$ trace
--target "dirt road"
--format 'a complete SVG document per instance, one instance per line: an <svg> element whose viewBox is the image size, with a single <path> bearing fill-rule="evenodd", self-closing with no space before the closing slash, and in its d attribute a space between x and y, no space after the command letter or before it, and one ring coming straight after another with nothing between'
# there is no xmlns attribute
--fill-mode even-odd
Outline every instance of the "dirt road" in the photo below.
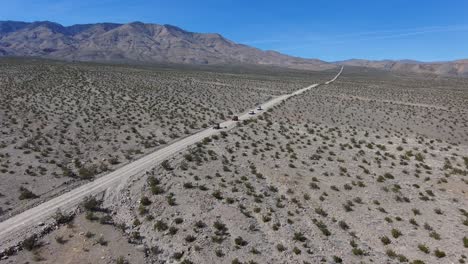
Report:
<svg viewBox="0 0 468 264"><path fill-rule="evenodd" d="M52 199L0 223L0 252L9 247L16 245L26 237L31 235L40 228L40 224L53 216L58 209L64 212L71 211L82 202L85 197L95 195L107 189L132 176L149 169L167 159L171 156L204 139L218 133L231 129L236 126L236 122L230 120L221 123L222 130L218 130L211 128L201 131L145 156L114 171L93 181L79 187ZM239 116L240 121L252 118L287 99L292 96L300 95L300 94L321 84L314 84L289 94L287 94L276 97L261 105L263 110L259 111L255 110L256 114L252 115L247 112ZM343 66L339 73L332 79L324 84L328 84L337 79L343 70Z"/></svg>

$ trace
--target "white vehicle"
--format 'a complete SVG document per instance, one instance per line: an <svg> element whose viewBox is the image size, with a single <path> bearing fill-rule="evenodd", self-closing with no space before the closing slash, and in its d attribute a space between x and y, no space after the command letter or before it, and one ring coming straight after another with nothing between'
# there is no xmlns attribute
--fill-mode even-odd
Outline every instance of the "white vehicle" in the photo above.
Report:
<svg viewBox="0 0 468 264"><path fill-rule="evenodd" d="M257 108L257 110L261 111L262 110L263 110L260 104Z"/></svg>
<svg viewBox="0 0 468 264"><path fill-rule="evenodd" d="M249 113L250 115L254 115L255 113L254 109L253 111L252 109Z"/></svg>

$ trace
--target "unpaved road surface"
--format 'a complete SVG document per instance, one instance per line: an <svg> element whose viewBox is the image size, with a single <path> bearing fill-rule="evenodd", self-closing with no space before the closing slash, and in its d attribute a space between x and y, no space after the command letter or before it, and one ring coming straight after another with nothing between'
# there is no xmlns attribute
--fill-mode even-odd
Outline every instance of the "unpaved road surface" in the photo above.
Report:
<svg viewBox="0 0 468 264"><path fill-rule="evenodd" d="M83 185L64 194L52 199L0 223L0 252L21 242L24 238L33 234L43 222L50 218L58 210L65 212L71 211L79 205L85 197L98 194L138 173L149 169L167 159L171 156L204 139L220 132L234 128L237 122L229 120L221 123L222 130L218 130L211 128L201 131L145 156L87 184ZM247 112L239 116L239 121L250 119L289 98L293 96L299 95L310 89L316 87L321 84L314 84L289 94L281 95L270 100L261 105L262 111L255 110L256 114L251 115ZM337 75L325 84L328 84L336 80L343 71L343 66Z"/></svg>

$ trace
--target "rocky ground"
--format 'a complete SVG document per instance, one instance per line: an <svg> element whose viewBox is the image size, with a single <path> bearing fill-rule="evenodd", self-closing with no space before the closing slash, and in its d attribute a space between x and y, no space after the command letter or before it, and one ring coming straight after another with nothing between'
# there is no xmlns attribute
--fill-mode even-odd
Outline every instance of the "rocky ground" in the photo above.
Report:
<svg viewBox="0 0 468 264"><path fill-rule="evenodd" d="M47 235L44 239L37 243L31 243L30 247L26 249L20 254L14 255L3 261L5 263L59 263L78 264L87 263L91 264L98 263L117 263L131 258L132 263L145 263L145 255L142 250L128 243L126 239L121 232L111 225L95 220L82 214L75 218L73 222L62 226L56 230ZM96 214L96 218L98 217L103 215Z"/></svg>
<svg viewBox="0 0 468 264"><path fill-rule="evenodd" d="M466 263L468 243L468 130L467 126L468 80L394 74L346 67L342 76L333 84L319 87L293 98L258 117L218 136L207 138L195 146L146 172L131 179L128 183L106 193L102 204L96 207L93 198L84 204L85 212L77 216L73 223L77 226L94 224L111 222L120 236L108 244L106 251L93 259L100 263L380 263ZM34 247L6 260L33 260L35 251L42 247ZM50 243L58 255L69 250L68 243L75 245L75 240L63 245ZM63 225L56 232L64 232L68 227ZM50 242L54 233L42 239ZM142 251L145 259L137 257Z"/></svg>
<svg viewBox="0 0 468 264"><path fill-rule="evenodd" d="M298 71L290 71L284 74L272 69L254 71L249 74L218 71L212 67L206 69L142 67L89 64L73 64L40 60L23 60L1 59L0 64L0 161L0 219L4 219L32 205L101 175L169 143L226 119L274 96L307 86L312 82L328 78L332 74L324 72L311 73Z"/></svg>

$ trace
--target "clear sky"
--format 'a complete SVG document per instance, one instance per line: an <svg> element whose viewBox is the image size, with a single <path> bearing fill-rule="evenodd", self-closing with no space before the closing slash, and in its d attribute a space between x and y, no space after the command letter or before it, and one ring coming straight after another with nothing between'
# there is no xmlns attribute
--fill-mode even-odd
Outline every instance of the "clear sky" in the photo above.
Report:
<svg viewBox="0 0 468 264"><path fill-rule="evenodd" d="M426 61L436 61L468 58L468 0L366 0L311 0L307 1L219 0L167 0L163 1L149 0L12 0L1 0L0 20L12 20L29 21L48 20L66 25L101 22L116 22L123 23L135 21L162 24L172 24L187 30L197 32L216 32L234 41L265 49L270 49L291 55L333 61L354 58L377 59L412 59Z"/></svg>

